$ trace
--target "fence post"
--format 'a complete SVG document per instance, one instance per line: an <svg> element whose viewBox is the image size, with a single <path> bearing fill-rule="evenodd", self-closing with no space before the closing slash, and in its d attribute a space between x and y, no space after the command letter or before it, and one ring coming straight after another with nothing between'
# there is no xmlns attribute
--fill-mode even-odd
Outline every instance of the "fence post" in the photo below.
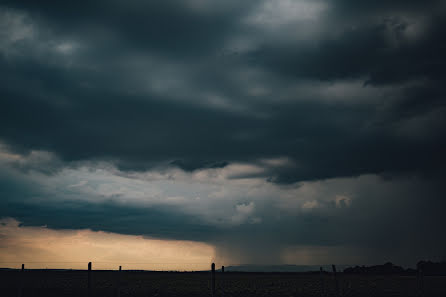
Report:
<svg viewBox="0 0 446 297"><path fill-rule="evenodd" d="M339 288L339 284L337 275L336 266L334 265L332 265L333 273L334 273L335 287L335 295L339 297L340 295Z"/></svg>
<svg viewBox="0 0 446 297"><path fill-rule="evenodd" d="M212 263L211 268L211 293L213 297L215 293L215 263Z"/></svg>
<svg viewBox="0 0 446 297"><path fill-rule="evenodd" d="M24 264L21 265L21 270L19 280L19 285L17 295L18 293L18 297L22 297L23 292L24 278Z"/></svg>
<svg viewBox="0 0 446 297"><path fill-rule="evenodd" d="M417 276L418 280L418 293L420 297L424 297L424 275L423 266L421 264L419 265L418 266Z"/></svg>
<svg viewBox="0 0 446 297"><path fill-rule="evenodd" d="M223 277L221 277L219 283L220 293L221 291L221 296L224 296L225 295L224 288L225 290L224 286L224 282ZM222 266L222 271L221 269L222 273L224 273L225 266Z"/></svg>
<svg viewBox="0 0 446 297"><path fill-rule="evenodd" d="M88 297L92 296L91 293L91 285L92 287L91 280L91 276L92 264L90 261L88 264L88 270L87 287L87 295Z"/></svg>
<svg viewBox="0 0 446 297"><path fill-rule="evenodd" d="M325 295L325 288L323 274L323 269L324 268L320 267L320 281L321 293L321 297L324 297Z"/></svg>
<svg viewBox="0 0 446 297"><path fill-rule="evenodd" d="M116 287L116 296L119 297L120 297L120 291L121 275L121 268L123 267L119 266L119 270L117 274Z"/></svg>

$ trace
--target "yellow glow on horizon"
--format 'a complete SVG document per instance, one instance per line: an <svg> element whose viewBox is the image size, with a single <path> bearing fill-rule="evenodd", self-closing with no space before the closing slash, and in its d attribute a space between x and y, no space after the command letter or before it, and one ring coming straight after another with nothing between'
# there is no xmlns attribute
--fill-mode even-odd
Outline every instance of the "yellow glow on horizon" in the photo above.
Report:
<svg viewBox="0 0 446 297"><path fill-rule="evenodd" d="M93 231L88 229L78 230L55 230L44 227L36 227L20 226L19 222L13 219L1 219L0 224L0 267L7 268L19 268L22 262L28 268L86 269L88 262L93 262L93 269L116 269L121 265L123 269L148 270L176 270L183 271L208 269L215 256L215 248L208 244L200 242L156 239L133 235L125 235L100 231Z"/></svg>

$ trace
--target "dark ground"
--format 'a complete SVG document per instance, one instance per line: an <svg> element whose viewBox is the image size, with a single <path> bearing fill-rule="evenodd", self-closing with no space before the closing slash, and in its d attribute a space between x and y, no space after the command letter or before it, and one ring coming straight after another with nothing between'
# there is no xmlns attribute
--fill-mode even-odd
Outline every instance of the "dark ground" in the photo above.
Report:
<svg viewBox="0 0 446 297"><path fill-rule="evenodd" d="M254 273L226 272L216 274L216 296L335 296L335 282L332 274L324 274L321 282L321 276L317 273ZM39 296L87 296L87 271L77 271L25 270L22 275L20 271L12 270L0 271L0 297L18 296L21 279L23 279L23 297ZM210 272L181 273L175 272L145 272L121 271L121 297L131 296L211 296L210 286L211 282ZM341 296L420 296L416 275L349 275L338 273ZM119 272L113 271L92 271L92 296L117 296L116 286ZM424 276L424 296L446 296L446 276Z"/></svg>

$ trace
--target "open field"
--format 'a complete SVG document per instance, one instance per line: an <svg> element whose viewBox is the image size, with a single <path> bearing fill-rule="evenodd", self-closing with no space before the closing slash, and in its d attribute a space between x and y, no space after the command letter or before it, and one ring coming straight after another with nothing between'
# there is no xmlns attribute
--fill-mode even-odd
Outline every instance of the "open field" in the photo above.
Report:
<svg viewBox="0 0 446 297"><path fill-rule="evenodd" d="M322 278L318 273L244 273L226 272L216 274L216 296L335 296L335 283L332 274L324 274ZM192 272L188 273L170 272L145 272L121 271L120 296L211 296L211 276L209 272ZM22 283L23 288L22 297L41 296L87 296L87 271L26 270L22 275L20 271L0 271L0 296L18 296L18 289ZM419 296L416 276L343 275L338 273L341 296ZM92 296L117 296L118 271L92 271ZM425 296L446 296L446 277L424 277Z"/></svg>

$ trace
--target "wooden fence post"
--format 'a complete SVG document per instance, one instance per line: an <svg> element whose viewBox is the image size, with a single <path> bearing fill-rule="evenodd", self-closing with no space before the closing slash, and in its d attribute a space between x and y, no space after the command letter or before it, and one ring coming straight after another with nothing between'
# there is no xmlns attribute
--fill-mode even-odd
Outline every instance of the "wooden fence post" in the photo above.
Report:
<svg viewBox="0 0 446 297"><path fill-rule="evenodd" d="M215 263L212 263L211 268L211 293L213 297L215 293Z"/></svg>
<svg viewBox="0 0 446 297"><path fill-rule="evenodd" d="M90 261L88 264L88 270L87 287L87 295L88 297L92 296L91 291L92 284L91 283L91 276L92 264Z"/></svg>
<svg viewBox="0 0 446 297"><path fill-rule="evenodd" d="M320 281L321 293L321 297L324 297L325 295L325 287L323 275L323 269L324 268L320 267Z"/></svg>
<svg viewBox="0 0 446 297"><path fill-rule="evenodd" d="M336 267L335 265L332 265L333 273L334 273L335 287L335 295L339 297L340 296L339 285L337 274Z"/></svg>
<svg viewBox="0 0 446 297"><path fill-rule="evenodd" d="M424 297L424 273L422 265L418 265L417 277L418 279L418 293L420 297Z"/></svg>
<svg viewBox="0 0 446 297"><path fill-rule="evenodd" d="M119 269L117 277L116 288L116 296L119 297L120 297L120 291L121 275L121 268L123 267L119 266Z"/></svg>
<svg viewBox="0 0 446 297"><path fill-rule="evenodd" d="M221 293L222 297L223 296L225 295L224 290L224 285L223 278L221 278L219 282L219 286ZM225 270L225 266L222 266L222 272L223 274Z"/></svg>
<svg viewBox="0 0 446 297"><path fill-rule="evenodd" d="M24 269L25 265L23 264L22 263L21 270L19 280L18 295L18 297L22 297L23 293L24 279Z"/></svg>

